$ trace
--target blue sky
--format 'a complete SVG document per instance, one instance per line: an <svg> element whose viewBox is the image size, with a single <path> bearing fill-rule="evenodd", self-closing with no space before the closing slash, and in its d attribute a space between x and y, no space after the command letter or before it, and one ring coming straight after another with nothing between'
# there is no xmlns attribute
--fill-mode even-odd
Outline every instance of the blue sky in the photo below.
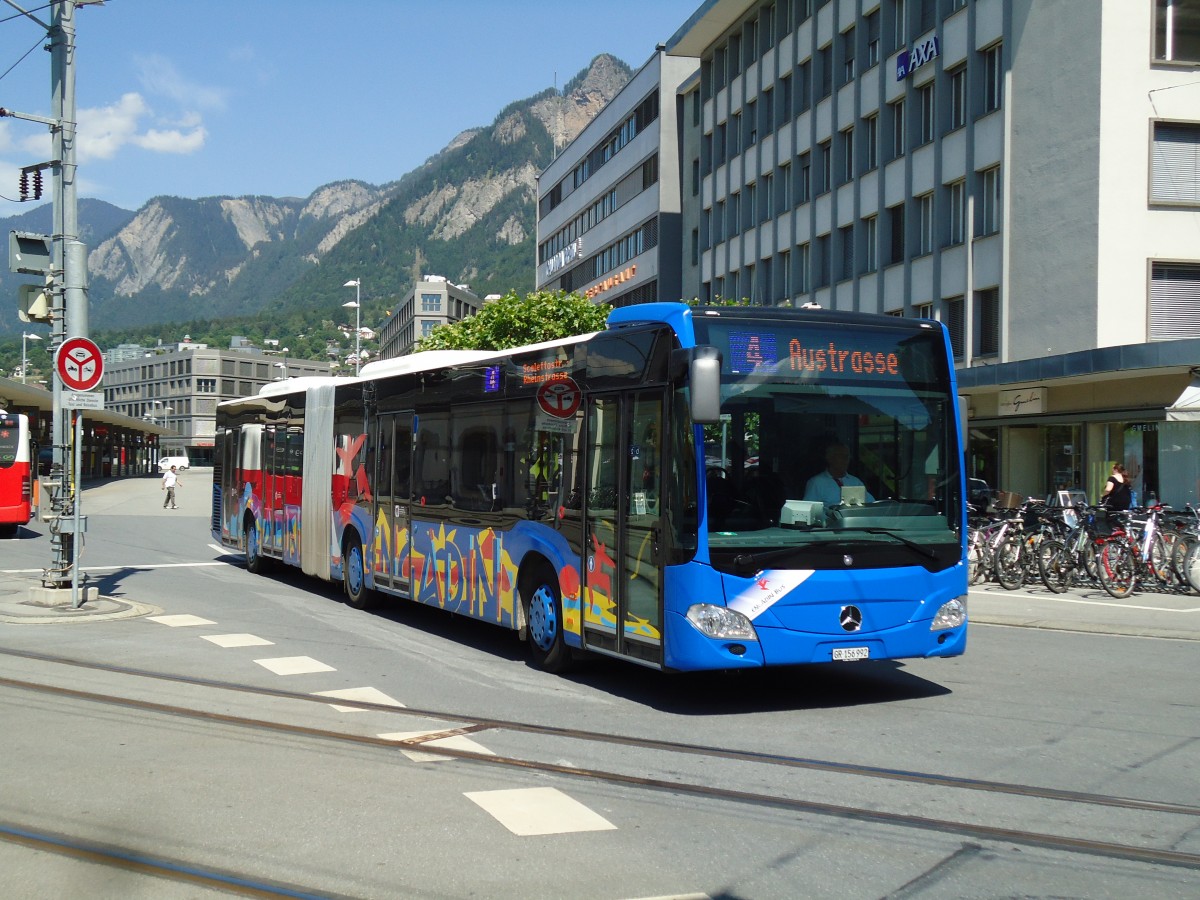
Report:
<svg viewBox="0 0 1200 900"><path fill-rule="evenodd" d="M157 194L187 197L254 194L306 197L320 185L349 177L380 184L400 178L443 147L464 128L489 124L503 106L573 78L598 53L609 52L636 68L694 12L701 0L608 0L592 5L514 0L109 0L103 5L76 9L79 194L135 210ZM50 54L41 49L46 37L34 22L0 5L0 106L45 117L50 115ZM0 127L0 217L21 213L38 204L16 204L19 167L51 158L47 126L5 118ZM18 5L49 23L51 11L37 0L18 0Z"/></svg>

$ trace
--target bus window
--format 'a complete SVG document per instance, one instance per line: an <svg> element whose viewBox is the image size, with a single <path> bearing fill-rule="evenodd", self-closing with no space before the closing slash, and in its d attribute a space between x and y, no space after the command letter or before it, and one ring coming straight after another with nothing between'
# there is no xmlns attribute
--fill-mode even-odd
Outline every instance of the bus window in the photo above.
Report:
<svg viewBox="0 0 1200 900"><path fill-rule="evenodd" d="M459 508L478 511L499 510L505 503L501 491L502 474L499 453L499 435L503 416L498 408L473 410L461 409L455 411L455 452L453 468L454 505Z"/></svg>
<svg viewBox="0 0 1200 900"><path fill-rule="evenodd" d="M426 506L444 505L450 502L449 416L447 412L424 413L420 418L414 462L414 490L416 501L419 505Z"/></svg>

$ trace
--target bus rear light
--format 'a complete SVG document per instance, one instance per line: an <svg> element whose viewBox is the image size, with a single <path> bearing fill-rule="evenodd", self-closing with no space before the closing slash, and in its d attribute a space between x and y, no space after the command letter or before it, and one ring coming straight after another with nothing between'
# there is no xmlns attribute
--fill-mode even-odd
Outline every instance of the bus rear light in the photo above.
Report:
<svg viewBox="0 0 1200 900"><path fill-rule="evenodd" d="M958 627L966 621L967 610L966 597L964 596L949 601L942 605L931 622L931 631L936 631Z"/></svg>
<svg viewBox="0 0 1200 900"><path fill-rule="evenodd" d="M698 604L690 607L687 612L687 620L707 637L715 639L735 639L757 641L757 636L752 623L746 616L729 608L710 604Z"/></svg>

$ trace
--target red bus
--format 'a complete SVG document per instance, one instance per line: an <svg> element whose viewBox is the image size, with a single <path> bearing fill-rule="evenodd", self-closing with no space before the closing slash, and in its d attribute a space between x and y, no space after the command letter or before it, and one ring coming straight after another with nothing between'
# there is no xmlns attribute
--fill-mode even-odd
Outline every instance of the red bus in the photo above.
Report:
<svg viewBox="0 0 1200 900"><path fill-rule="evenodd" d="M33 516L35 467L37 456L35 444L32 438L27 415L0 412L0 537L11 537L15 535L19 527L28 523Z"/></svg>

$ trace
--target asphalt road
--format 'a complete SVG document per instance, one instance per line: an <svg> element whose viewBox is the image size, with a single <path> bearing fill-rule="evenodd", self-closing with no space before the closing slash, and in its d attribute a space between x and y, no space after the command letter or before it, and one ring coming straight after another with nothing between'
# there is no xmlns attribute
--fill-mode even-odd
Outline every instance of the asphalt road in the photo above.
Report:
<svg viewBox="0 0 1200 900"><path fill-rule="evenodd" d="M256 577L210 542L208 472L195 469L184 476L177 511L163 510L157 478L106 483L85 492L89 528L82 565L107 602L102 612L78 615L28 606L28 590L49 560L49 539L36 528L0 546L0 865L3 897L193 897L228 891L288 895L387 897L733 897L1194 896L1200 849L1200 705L1193 634L1200 598L1136 595L1126 605L1079 591L1055 600L1032 592L973 591L970 649L959 659L672 677L600 659L560 678L530 668L515 635L405 603L365 614L343 606L335 588L282 569Z"/></svg>

